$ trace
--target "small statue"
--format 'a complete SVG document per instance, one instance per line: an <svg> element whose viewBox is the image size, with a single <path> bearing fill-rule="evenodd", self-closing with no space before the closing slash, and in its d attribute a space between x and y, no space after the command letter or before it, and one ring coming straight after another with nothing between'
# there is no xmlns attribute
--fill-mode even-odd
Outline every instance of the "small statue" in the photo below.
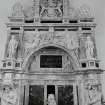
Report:
<svg viewBox="0 0 105 105"><path fill-rule="evenodd" d="M93 41L92 41L90 36L88 36L85 44L86 52L86 57L87 59L94 58L94 45Z"/></svg>
<svg viewBox="0 0 105 105"><path fill-rule="evenodd" d="M56 105L55 97L54 94L49 94L48 97L48 105Z"/></svg>
<svg viewBox="0 0 105 105"><path fill-rule="evenodd" d="M12 37L11 35L11 39L8 46L8 57L11 58L15 58L18 45L18 41L16 40L14 34Z"/></svg>

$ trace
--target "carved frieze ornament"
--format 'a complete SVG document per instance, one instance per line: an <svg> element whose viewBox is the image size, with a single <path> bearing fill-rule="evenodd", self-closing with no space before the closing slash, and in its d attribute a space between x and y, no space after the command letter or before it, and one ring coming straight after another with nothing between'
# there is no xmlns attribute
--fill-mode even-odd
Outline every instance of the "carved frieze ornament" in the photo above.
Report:
<svg viewBox="0 0 105 105"><path fill-rule="evenodd" d="M24 16L23 7L19 2L18 2L14 4L13 9L12 16L15 17L23 17Z"/></svg>
<svg viewBox="0 0 105 105"><path fill-rule="evenodd" d="M62 5L62 0L40 0L40 15L43 19L44 17L48 18L61 17L62 15L62 7L63 3Z"/></svg>
<svg viewBox="0 0 105 105"><path fill-rule="evenodd" d="M18 44L19 44L15 36L13 35L12 35L8 45L8 57L11 58L15 58L16 57L17 47L18 49Z"/></svg>
<svg viewBox="0 0 105 105"><path fill-rule="evenodd" d="M40 45L49 44L55 44L63 46L68 49L77 49L79 45L78 44L78 37L77 37L75 32L67 33L65 35L65 32L60 33L62 32L37 32L33 31L29 32L31 31L26 31L25 33L24 31L24 36L23 40L24 38L25 51L26 55L34 48L36 48L40 46Z"/></svg>

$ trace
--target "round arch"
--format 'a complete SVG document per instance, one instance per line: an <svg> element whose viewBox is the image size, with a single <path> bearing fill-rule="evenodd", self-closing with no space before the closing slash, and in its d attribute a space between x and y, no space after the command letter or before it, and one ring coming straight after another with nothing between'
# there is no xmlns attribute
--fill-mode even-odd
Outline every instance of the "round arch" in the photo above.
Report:
<svg viewBox="0 0 105 105"><path fill-rule="evenodd" d="M71 58L72 58L74 65L75 63L75 68L78 68L80 66L79 63L78 57L76 55L74 50L70 50L66 48L63 46L55 44L43 44L45 45L41 45L38 47L33 49L27 56L24 60L22 68L23 68L23 70L24 72L27 68L28 62L29 64L29 60L33 55L34 57L35 52L36 52L44 48L49 47L54 47L62 50L66 52L70 57Z"/></svg>

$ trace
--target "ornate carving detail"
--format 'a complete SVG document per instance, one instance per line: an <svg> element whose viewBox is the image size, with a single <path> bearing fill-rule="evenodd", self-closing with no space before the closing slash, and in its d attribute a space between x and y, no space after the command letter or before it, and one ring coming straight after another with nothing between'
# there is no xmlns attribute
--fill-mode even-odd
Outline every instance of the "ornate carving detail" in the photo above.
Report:
<svg viewBox="0 0 105 105"><path fill-rule="evenodd" d="M42 18L50 18L61 17L62 15L62 7L63 3L62 5L62 0L40 0L40 14Z"/></svg>
<svg viewBox="0 0 105 105"><path fill-rule="evenodd" d="M92 9L92 7L91 9L88 5L84 4L79 8L79 10L77 12L78 18L89 18L94 17L94 13Z"/></svg>
<svg viewBox="0 0 105 105"><path fill-rule="evenodd" d="M18 103L18 98L17 91L18 93L17 88L17 87L14 83L13 85L3 85L2 93L1 98L1 105L17 105Z"/></svg>
<svg viewBox="0 0 105 105"><path fill-rule="evenodd" d="M24 38L25 48L26 53L28 54L30 51L32 49L39 46L40 45L42 45L52 43L60 45L65 47L69 49L74 49L78 48L79 44L78 46L78 38L75 34L75 32L73 33L74 32L68 33L67 32L65 36L65 33L62 33L48 32L39 33L41 32L37 33L39 32L34 33L36 32L27 32L29 31L25 32Z"/></svg>
<svg viewBox="0 0 105 105"><path fill-rule="evenodd" d="M85 101L87 105L101 105L101 86L98 81L99 80L94 79L96 80L89 80L85 81Z"/></svg>
<svg viewBox="0 0 105 105"><path fill-rule="evenodd" d="M72 63L69 58L69 55L68 57L67 55L66 60L64 63L64 68L63 66L64 70L65 71L72 71L74 68Z"/></svg>
<svg viewBox="0 0 105 105"><path fill-rule="evenodd" d="M13 74L11 73L7 73L2 77L4 77L3 80L3 84L8 85L8 84L12 84L13 80L12 82L13 78Z"/></svg>

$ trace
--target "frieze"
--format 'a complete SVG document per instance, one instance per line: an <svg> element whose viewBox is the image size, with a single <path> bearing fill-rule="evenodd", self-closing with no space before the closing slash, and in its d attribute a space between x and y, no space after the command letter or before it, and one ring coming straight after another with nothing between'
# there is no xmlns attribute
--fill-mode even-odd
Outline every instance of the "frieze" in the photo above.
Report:
<svg viewBox="0 0 105 105"><path fill-rule="evenodd" d="M32 31L33 32L27 31L25 32L24 33L24 40L25 50L26 56L34 47L34 49L41 45L53 43L53 44L57 44L63 46L68 49L74 49L78 48L78 37L77 37L75 32L69 32L65 34L65 32L59 33L61 32L42 32L44 33L40 32L36 32Z"/></svg>

